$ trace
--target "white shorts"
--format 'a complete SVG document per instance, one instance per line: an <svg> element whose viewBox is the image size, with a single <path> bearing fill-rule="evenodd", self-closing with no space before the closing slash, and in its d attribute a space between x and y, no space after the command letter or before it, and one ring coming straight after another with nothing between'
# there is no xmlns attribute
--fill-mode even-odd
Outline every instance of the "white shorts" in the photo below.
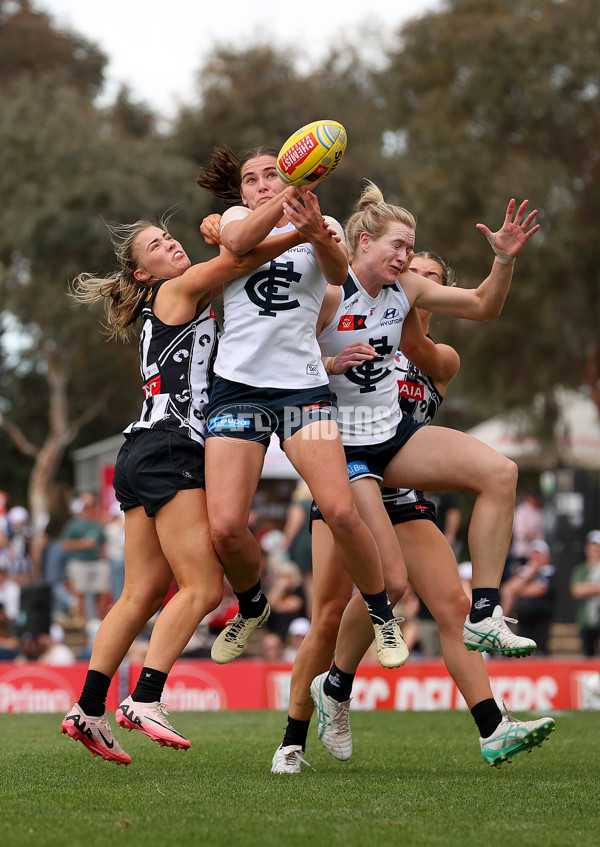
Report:
<svg viewBox="0 0 600 847"><path fill-rule="evenodd" d="M110 563L105 560L87 561L71 559L66 566L66 575L71 583L74 591L79 594L94 593L109 593L111 590L111 580Z"/></svg>

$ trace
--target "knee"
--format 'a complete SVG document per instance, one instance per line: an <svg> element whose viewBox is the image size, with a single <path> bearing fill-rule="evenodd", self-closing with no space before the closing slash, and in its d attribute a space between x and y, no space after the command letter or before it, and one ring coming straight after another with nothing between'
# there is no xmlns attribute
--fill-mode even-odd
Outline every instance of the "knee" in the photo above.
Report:
<svg viewBox="0 0 600 847"><path fill-rule="evenodd" d="M226 555L239 550L243 546L247 530L247 525L224 517L211 522L210 531L212 542L217 553Z"/></svg>
<svg viewBox="0 0 600 847"><path fill-rule="evenodd" d="M430 607L430 611L436 622L440 631L450 631L455 630L462 633L463 626L466 618L470 610L470 601L463 589L458 589L450 595L443 598L443 602L432 604L433 608Z"/></svg>
<svg viewBox="0 0 600 847"><path fill-rule="evenodd" d="M390 576L386 575L385 580L386 588L390 602L394 607L403 597L408 587L408 583L407 579L394 574Z"/></svg>
<svg viewBox="0 0 600 847"><path fill-rule="evenodd" d="M343 534L347 536L353 532L360 522L359 516L353 501L346 503L336 503L328 504L321 510L329 528L334 535Z"/></svg>
<svg viewBox="0 0 600 847"><path fill-rule="evenodd" d="M206 581L199 581L179 587L180 594L184 596L190 607L198 610L199 616L203 617L218 607L222 600L223 596L223 581L221 577L219 585Z"/></svg>
<svg viewBox="0 0 600 847"><path fill-rule="evenodd" d="M335 604L330 604L316 612L313 609L313 615L310 632L307 638L311 636L319 641L319 644L329 644L335 646L344 608Z"/></svg>
<svg viewBox="0 0 600 847"><path fill-rule="evenodd" d="M518 480L518 468L515 462L500 455L495 473L488 477L489 483L495 491L500 493L507 498L514 499L516 492Z"/></svg>

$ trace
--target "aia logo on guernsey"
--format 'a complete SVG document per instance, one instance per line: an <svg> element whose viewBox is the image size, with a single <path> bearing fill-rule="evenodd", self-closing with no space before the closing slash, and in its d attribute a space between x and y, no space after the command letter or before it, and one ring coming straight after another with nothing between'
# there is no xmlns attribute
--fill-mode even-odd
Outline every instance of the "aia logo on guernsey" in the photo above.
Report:
<svg viewBox="0 0 600 847"><path fill-rule="evenodd" d="M420 401L424 400L424 386L422 385L410 382L398 380L399 396L407 399Z"/></svg>
<svg viewBox="0 0 600 847"><path fill-rule="evenodd" d="M366 328L366 315L345 315L341 317L337 327L338 331L352 331Z"/></svg>
<svg viewBox="0 0 600 847"><path fill-rule="evenodd" d="M144 393L145 399L149 399L151 396L157 395L161 393L161 376L157 375L144 384L142 388Z"/></svg>

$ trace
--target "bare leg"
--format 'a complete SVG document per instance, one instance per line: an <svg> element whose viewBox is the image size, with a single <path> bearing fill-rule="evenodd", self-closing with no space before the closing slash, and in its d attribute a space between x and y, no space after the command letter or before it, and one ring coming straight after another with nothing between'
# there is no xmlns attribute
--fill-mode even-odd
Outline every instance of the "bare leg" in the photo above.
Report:
<svg viewBox="0 0 600 847"><path fill-rule="evenodd" d="M223 590L223 568L214 550L209 531L205 493L202 489L182 490L157 512L156 527L162 548L171 565L179 589L160 613L153 629L146 657L146 666L168 673L195 631L200 621L220 603Z"/></svg>
<svg viewBox="0 0 600 847"><path fill-rule="evenodd" d="M449 672L470 708L480 701L493 697L484 661L480 653L467 651L462 639L463 625L469 610L470 602L462 587L454 554L448 541L434 523L428 520L416 520L394 526L404 554L410 582L435 619L439 629L444 661Z"/></svg>
<svg viewBox="0 0 600 847"><path fill-rule="evenodd" d="M407 574L402 553L393 527L383 505L379 486L374 479L363 479L352 483L352 491L360 514L372 531L376 539L381 559L385 582L391 604L395 605L405 592L407 583ZM367 610L360 596L354 596L348 604L343 614L335 651L335 659L337 667L346 673L354 673L373 640L373 628Z"/></svg>
<svg viewBox="0 0 600 847"><path fill-rule="evenodd" d="M385 588L379 555L374 538L359 514L354 501L349 481L343 449L336 425L333 421L320 421L302 428L283 443L285 451L294 466L305 480L333 535L341 563L360 591L369 594L377 594Z"/></svg>
<svg viewBox="0 0 600 847"><path fill-rule="evenodd" d="M121 663L134 640L148 620L159 609L171 583L173 576L170 566L165 557L156 534L155 520L147 517L142 506L125 512L125 580L122 594L103 620L94 642L89 668L112 678Z"/></svg>
<svg viewBox="0 0 600 847"><path fill-rule="evenodd" d="M427 491L462 490L475 492L476 497L469 528L468 539L473 571L473 588L499 587L510 543L513 523L515 494L518 474L515 464L480 441L458 431L429 425L417 431L399 452L386 469L385 484L391 487L404 487Z"/></svg>
<svg viewBox="0 0 600 847"><path fill-rule="evenodd" d="M330 531L324 521L314 521L312 525L313 568L313 612L311 628L301 645L294 662L291 681L289 715L293 718L305 721L310 720L314 707L310 694L310 685L315 676L327 670L331 666L339 625L343 611L352 593L353 583L338 561L334 542ZM371 638L373 631L364 602L361 597L357 597L368 620Z"/></svg>
<svg viewBox="0 0 600 847"><path fill-rule="evenodd" d="M266 451L264 446L256 442L220 437L207 438L205 463L207 503L212 538L217 555L221 561L229 582L238 593L248 590L258 582L261 563L261 553L258 543L247 526L253 499L258 485Z"/></svg>

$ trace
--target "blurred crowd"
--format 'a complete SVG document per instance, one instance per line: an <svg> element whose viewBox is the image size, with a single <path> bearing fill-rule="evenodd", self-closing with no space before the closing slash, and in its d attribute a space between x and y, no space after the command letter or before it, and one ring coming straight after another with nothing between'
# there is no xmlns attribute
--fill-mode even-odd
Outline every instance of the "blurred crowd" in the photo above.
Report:
<svg viewBox="0 0 600 847"><path fill-rule="evenodd" d="M95 494L89 491L65 500L66 509L49 518L43 536L34 541L27 509L0 491L0 660L65 665L89 658L95 634L106 612L120 595L124 584L124 517L116 503L102 512ZM311 626L312 576L310 517L311 495L305 483L300 481L293 493L283 526L252 525L263 554L262 579L272 610L269 620L255 635L245 655L290 663ZM536 640L539 655L548 655L555 593L554 570L538 491L521 492L515 515L513 538L501 586L501 601L505 615L516 618L518 633ZM582 539L584 558L570 573L570 592L576 603L576 619L583 656L600 655L600 530L592 530ZM437 627L426 608L410 588L394 612L403 618L402 632L414 658L430 658L442 655ZM184 657L209 657L213 640L237 611L237 600L225 578L223 603L201 623L184 652ZM456 553L459 571L466 593L470 593L471 565L464 557L459 534L462 516L453 495L433 495L441 527ZM131 648L129 660L143 662L153 620ZM173 584L165 602L178 587Z"/></svg>

